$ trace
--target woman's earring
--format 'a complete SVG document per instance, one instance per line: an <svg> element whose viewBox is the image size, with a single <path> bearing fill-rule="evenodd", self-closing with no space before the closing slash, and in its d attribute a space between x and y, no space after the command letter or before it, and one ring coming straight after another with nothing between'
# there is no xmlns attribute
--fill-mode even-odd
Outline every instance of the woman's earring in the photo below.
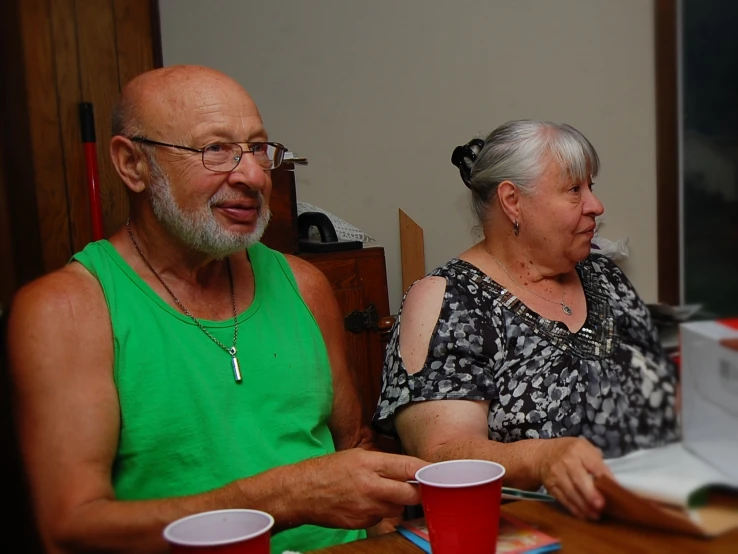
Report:
<svg viewBox="0 0 738 554"><path fill-rule="evenodd" d="M515 236L519 236L520 227L518 222L516 219L514 222L513 228Z"/></svg>

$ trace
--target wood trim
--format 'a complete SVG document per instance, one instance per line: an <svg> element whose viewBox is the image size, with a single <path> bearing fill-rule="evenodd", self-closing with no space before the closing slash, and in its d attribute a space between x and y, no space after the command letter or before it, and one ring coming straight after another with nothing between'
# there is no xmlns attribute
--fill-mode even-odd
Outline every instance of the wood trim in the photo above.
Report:
<svg viewBox="0 0 738 554"><path fill-rule="evenodd" d="M23 61L25 68L25 92L28 119L18 124L29 126L30 140L24 151L19 153L21 161L33 168L33 179L23 182L23 186L35 189L35 203L26 205L23 212L30 206L37 206L37 226L40 231L43 266L42 273L63 266L71 255L67 193L63 169L64 165L63 153L60 147L61 131L59 124L59 100L56 87L56 73L51 23L50 2L43 0L24 0L19 3L20 14L19 23L21 37ZM11 200L12 206L24 206ZM17 180L17 174L12 177Z"/></svg>
<svg viewBox="0 0 738 554"><path fill-rule="evenodd" d="M88 192L86 184L85 163L81 140L78 103L82 96L80 68L78 54L81 46L78 40L77 23L74 13L74 0L56 0L50 4L51 31L54 48L55 77L56 95L58 99L58 115L59 137L57 146L63 154L62 162L58 169L65 178L71 246L69 254L82 248L90 239L92 235ZM50 266L47 270L56 269Z"/></svg>
<svg viewBox="0 0 738 554"><path fill-rule="evenodd" d="M658 295L659 301L674 305L680 303L680 257L679 238L680 234L679 215L679 152L678 111L678 26L677 0L656 0L654 4L655 16L656 108L657 150L657 211Z"/></svg>
<svg viewBox="0 0 738 554"><path fill-rule="evenodd" d="M404 294L413 283L425 276L424 239L423 229L401 209L399 211L399 228L401 252L402 284L402 293Z"/></svg>
<svg viewBox="0 0 738 554"><path fill-rule="evenodd" d="M8 151L16 140L23 140L13 133L13 125L10 112L16 112L22 106L17 106L12 103L18 100L11 94L8 81L18 78L17 55L9 53L17 51L19 37L17 30L13 31L11 21L17 21L16 7L15 2L10 2L7 8L3 10L3 18L0 22L0 73L4 79L3 86L0 90L0 116L3 122L2 130L0 134L0 268L0 302L6 310L16 288L16 264L13 254L13 245L11 239L11 215L9 191L10 185L13 181L10 177L9 168ZM11 56L16 59L15 68L10 60ZM3 320L3 316L0 316L0 330ZM0 332L0 348L2 345L2 336Z"/></svg>
<svg viewBox="0 0 738 554"><path fill-rule="evenodd" d="M161 66L155 66L157 51L161 52L161 45L154 43L155 37L159 32L158 9L158 3L154 0L150 2L143 2L139 0L114 0L114 11L116 34L117 57L120 89L145 69ZM157 17L156 22L151 18Z"/></svg>
<svg viewBox="0 0 738 554"><path fill-rule="evenodd" d="M283 253L294 254L298 252L297 207L294 168L293 163L286 163L271 172L272 188L269 206L272 216L261 240L267 246Z"/></svg>
<svg viewBox="0 0 738 554"><path fill-rule="evenodd" d="M150 0L150 23L151 41L153 57L153 68L163 68L163 56L161 36L161 24L159 4L158 0Z"/></svg>
<svg viewBox="0 0 738 554"><path fill-rule="evenodd" d="M0 321L2 321L4 311L8 309L11 298L15 290L15 266L12 257L12 251L10 237L9 206L7 201L5 164L4 155L4 148L0 148L0 267L3 267L0 271ZM0 335L0 342L2 339L2 335Z"/></svg>

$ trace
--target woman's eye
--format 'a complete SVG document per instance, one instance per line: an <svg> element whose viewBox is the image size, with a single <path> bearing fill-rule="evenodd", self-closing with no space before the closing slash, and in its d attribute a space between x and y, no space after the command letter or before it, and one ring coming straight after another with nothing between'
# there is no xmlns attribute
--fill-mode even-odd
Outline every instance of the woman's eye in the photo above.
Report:
<svg viewBox="0 0 738 554"><path fill-rule="evenodd" d="M219 143L214 143L216 144L212 144L205 147L205 151L210 152L218 153L224 150L224 145Z"/></svg>
<svg viewBox="0 0 738 554"><path fill-rule="evenodd" d="M268 145L265 143L256 143L251 145L251 149L254 154L261 154L266 152L267 150Z"/></svg>

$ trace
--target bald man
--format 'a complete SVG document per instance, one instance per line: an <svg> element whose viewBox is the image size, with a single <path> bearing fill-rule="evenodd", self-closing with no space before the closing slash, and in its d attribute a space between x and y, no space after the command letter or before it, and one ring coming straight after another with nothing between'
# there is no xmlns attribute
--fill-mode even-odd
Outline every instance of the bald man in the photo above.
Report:
<svg viewBox="0 0 738 554"><path fill-rule="evenodd" d="M328 281L315 267L298 258L277 253L258 242L269 220L270 170L280 164L285 147L269 140L256 105L239 84L222 73L198 66L175 66L144 73L125 86L114 117L110 155L130 197L130 219L111 238L90 244L64 267L20 289L13 303L9 323L9 345L18 411L19 434L40 533L48 552L167 552L161 531L171 521L196 512L232 508L258 508L275 516L272 552L311 550L364 537L364 529L400 514L405 505L420 503L417 488L404 482L425 464L419 459L374 451L372 432L362 422L359 399L347 363L341 315Z"/></svg>

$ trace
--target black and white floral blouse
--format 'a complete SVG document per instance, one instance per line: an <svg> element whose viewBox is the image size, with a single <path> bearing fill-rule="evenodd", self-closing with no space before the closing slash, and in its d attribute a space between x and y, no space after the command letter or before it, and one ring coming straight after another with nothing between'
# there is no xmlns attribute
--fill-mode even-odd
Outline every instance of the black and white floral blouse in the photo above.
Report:
<svg viewBox="0 0 738 554"><path fill-rule="evenodd" d="M397 410L412 402L446 399L489 400L490 406L488 416L489 439L507 443L528 438L585 437L602 450L606 458L621 456L635 449L653 447L679 439L675 409L676 366L664 355L647 309L622 271L609 258L594 254L576 265L587 299L588 315L582 328L573 334L564 324L541 317L472 264L456 258L429 274L446 278L444 299L422 371L408 376L399 349L400 309L386 354L381 395L373 422L379 431L394 435L393 417Z"/></svg>

